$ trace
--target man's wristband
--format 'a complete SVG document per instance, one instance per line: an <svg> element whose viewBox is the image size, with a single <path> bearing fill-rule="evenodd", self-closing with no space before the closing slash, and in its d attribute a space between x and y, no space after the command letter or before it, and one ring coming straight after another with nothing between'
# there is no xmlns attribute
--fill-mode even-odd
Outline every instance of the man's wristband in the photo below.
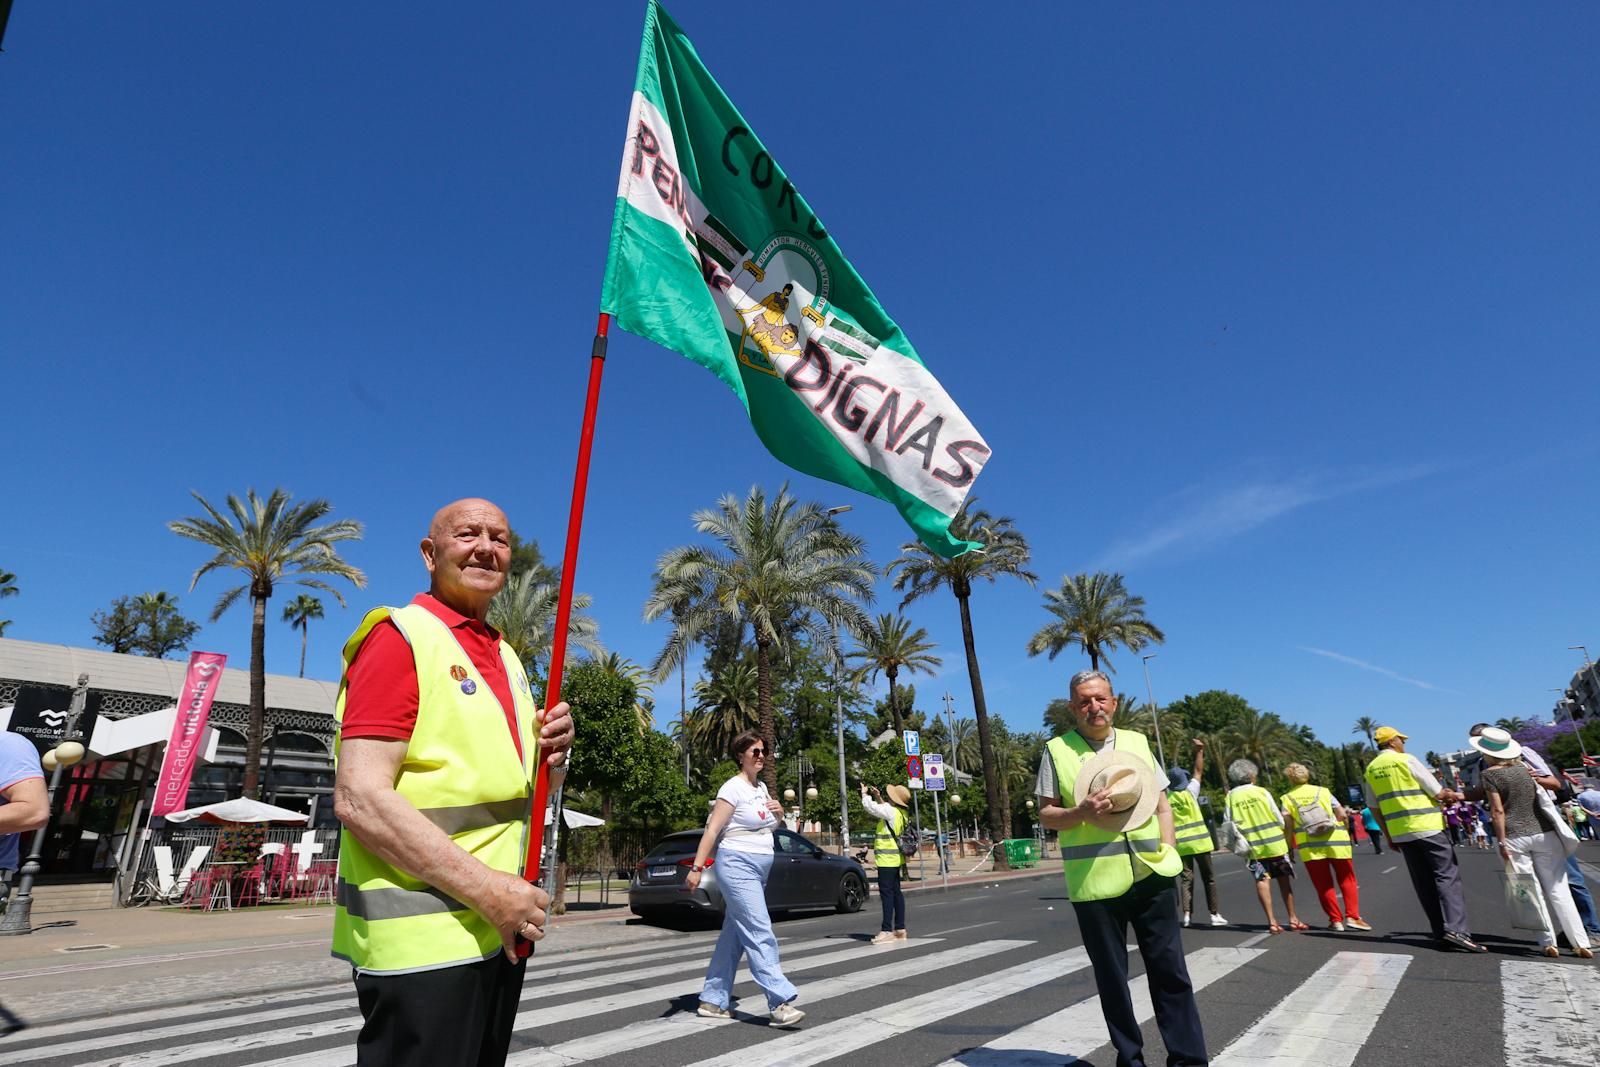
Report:
<svg viewBox="0 0 1600 1067"><path fill-rule="evenodd" d="M693 873L703 873L704 869L704 865L691 865L690 870Z"/></svg>

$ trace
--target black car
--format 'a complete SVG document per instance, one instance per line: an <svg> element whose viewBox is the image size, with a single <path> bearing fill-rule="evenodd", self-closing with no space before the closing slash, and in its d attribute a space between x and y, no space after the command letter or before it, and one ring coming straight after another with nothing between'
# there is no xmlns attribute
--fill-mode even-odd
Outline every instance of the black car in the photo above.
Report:
<svg viewBox="0 0 1600 1067"><path fill-rule="evenodd" d="M866 873L857 861L828 853L799 834L785 829L774 830L774 861L765 894L769 912L775 913L793 910L832 909L845 913L858 912L870 895ZM699 887L691 893L684 882L703 834L703 829L673 833L659 842L635 868L629 887L629 902L632 912L642 918L662 918L674 913L724 914L724 903L716 879L715 857L703 872Z"/></svg>

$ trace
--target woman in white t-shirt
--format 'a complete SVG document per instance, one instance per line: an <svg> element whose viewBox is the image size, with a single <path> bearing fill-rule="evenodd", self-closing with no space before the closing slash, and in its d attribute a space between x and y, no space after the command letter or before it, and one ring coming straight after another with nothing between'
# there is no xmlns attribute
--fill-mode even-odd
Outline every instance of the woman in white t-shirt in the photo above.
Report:
<svg viewBox="0 0 1600 1067"><path fill-rule="evenodd" d="M781 972L777 943L766 905L764 891L774 857L773 830L779 825L784 810L757 778L768 754L761 736L749 730L734 738L730 753L741 770L721 786L685 883L691 892L698 889L705 869L713 866L725 905L724 922L708 968L697 1013L705 1018L732 1019L731 990L741 955L748 954L750 971L767 996L771 1019L779 1025L793 1026L806 1014L792 1004L799 993Z"/></svg>

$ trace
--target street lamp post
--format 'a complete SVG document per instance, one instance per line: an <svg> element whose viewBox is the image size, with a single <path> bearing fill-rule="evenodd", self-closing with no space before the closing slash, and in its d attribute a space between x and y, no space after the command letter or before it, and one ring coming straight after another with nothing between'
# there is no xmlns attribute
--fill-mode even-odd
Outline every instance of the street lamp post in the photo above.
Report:
<svg viewBox="0 0 1600 1067"><path fill-rule="evenodd" d="M1156 657L1157 653L1152 653L1142 657L1144 672L1147 684L1147 694L1152 715L1152 720L1158 751L1158 758L1162 769L1166 768L1167 764L1165 759L1159 723L1159 710L1154 700L1148 664L1149 659Z"/></svg>
<svg viewBox="0 0 1600 1067"><path fill-rule="evenodd" d="M841 651L835 646L836 733L841 815L839 853L843 857L848 849L849 828L848 817L848 801L843 733L843 659ZM852 510L853 505L842 505L826 509L825 513L829 518Z"/></svg>
<svg viewBox="0 0 1600 1067"><path fill-rule="evenodd" d="M63 771L81 761L86 751L78 738L77 724L85 708L89 682L88 674L80 674L72 695L60 742L46 755L52 771L47 792L47 812L53 811L53 802ZM48 817L46 823L34 832L29 855L21 868L17 892L12 896L0 921L0 935L22 935L31 933L32 885L42 865L42 854L49 829Z"/></svg>

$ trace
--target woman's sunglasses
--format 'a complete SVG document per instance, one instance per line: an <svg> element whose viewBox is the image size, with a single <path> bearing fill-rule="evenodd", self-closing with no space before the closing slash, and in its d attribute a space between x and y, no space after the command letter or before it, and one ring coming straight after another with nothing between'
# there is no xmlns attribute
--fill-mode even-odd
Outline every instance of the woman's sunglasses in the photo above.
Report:
<svg viewBox="0 0 1600 1067"><path fill-rule="evenodd" d="M759 758L764 758L766 753L764 748L754 748L747 750L747 754Z"/></svg>

